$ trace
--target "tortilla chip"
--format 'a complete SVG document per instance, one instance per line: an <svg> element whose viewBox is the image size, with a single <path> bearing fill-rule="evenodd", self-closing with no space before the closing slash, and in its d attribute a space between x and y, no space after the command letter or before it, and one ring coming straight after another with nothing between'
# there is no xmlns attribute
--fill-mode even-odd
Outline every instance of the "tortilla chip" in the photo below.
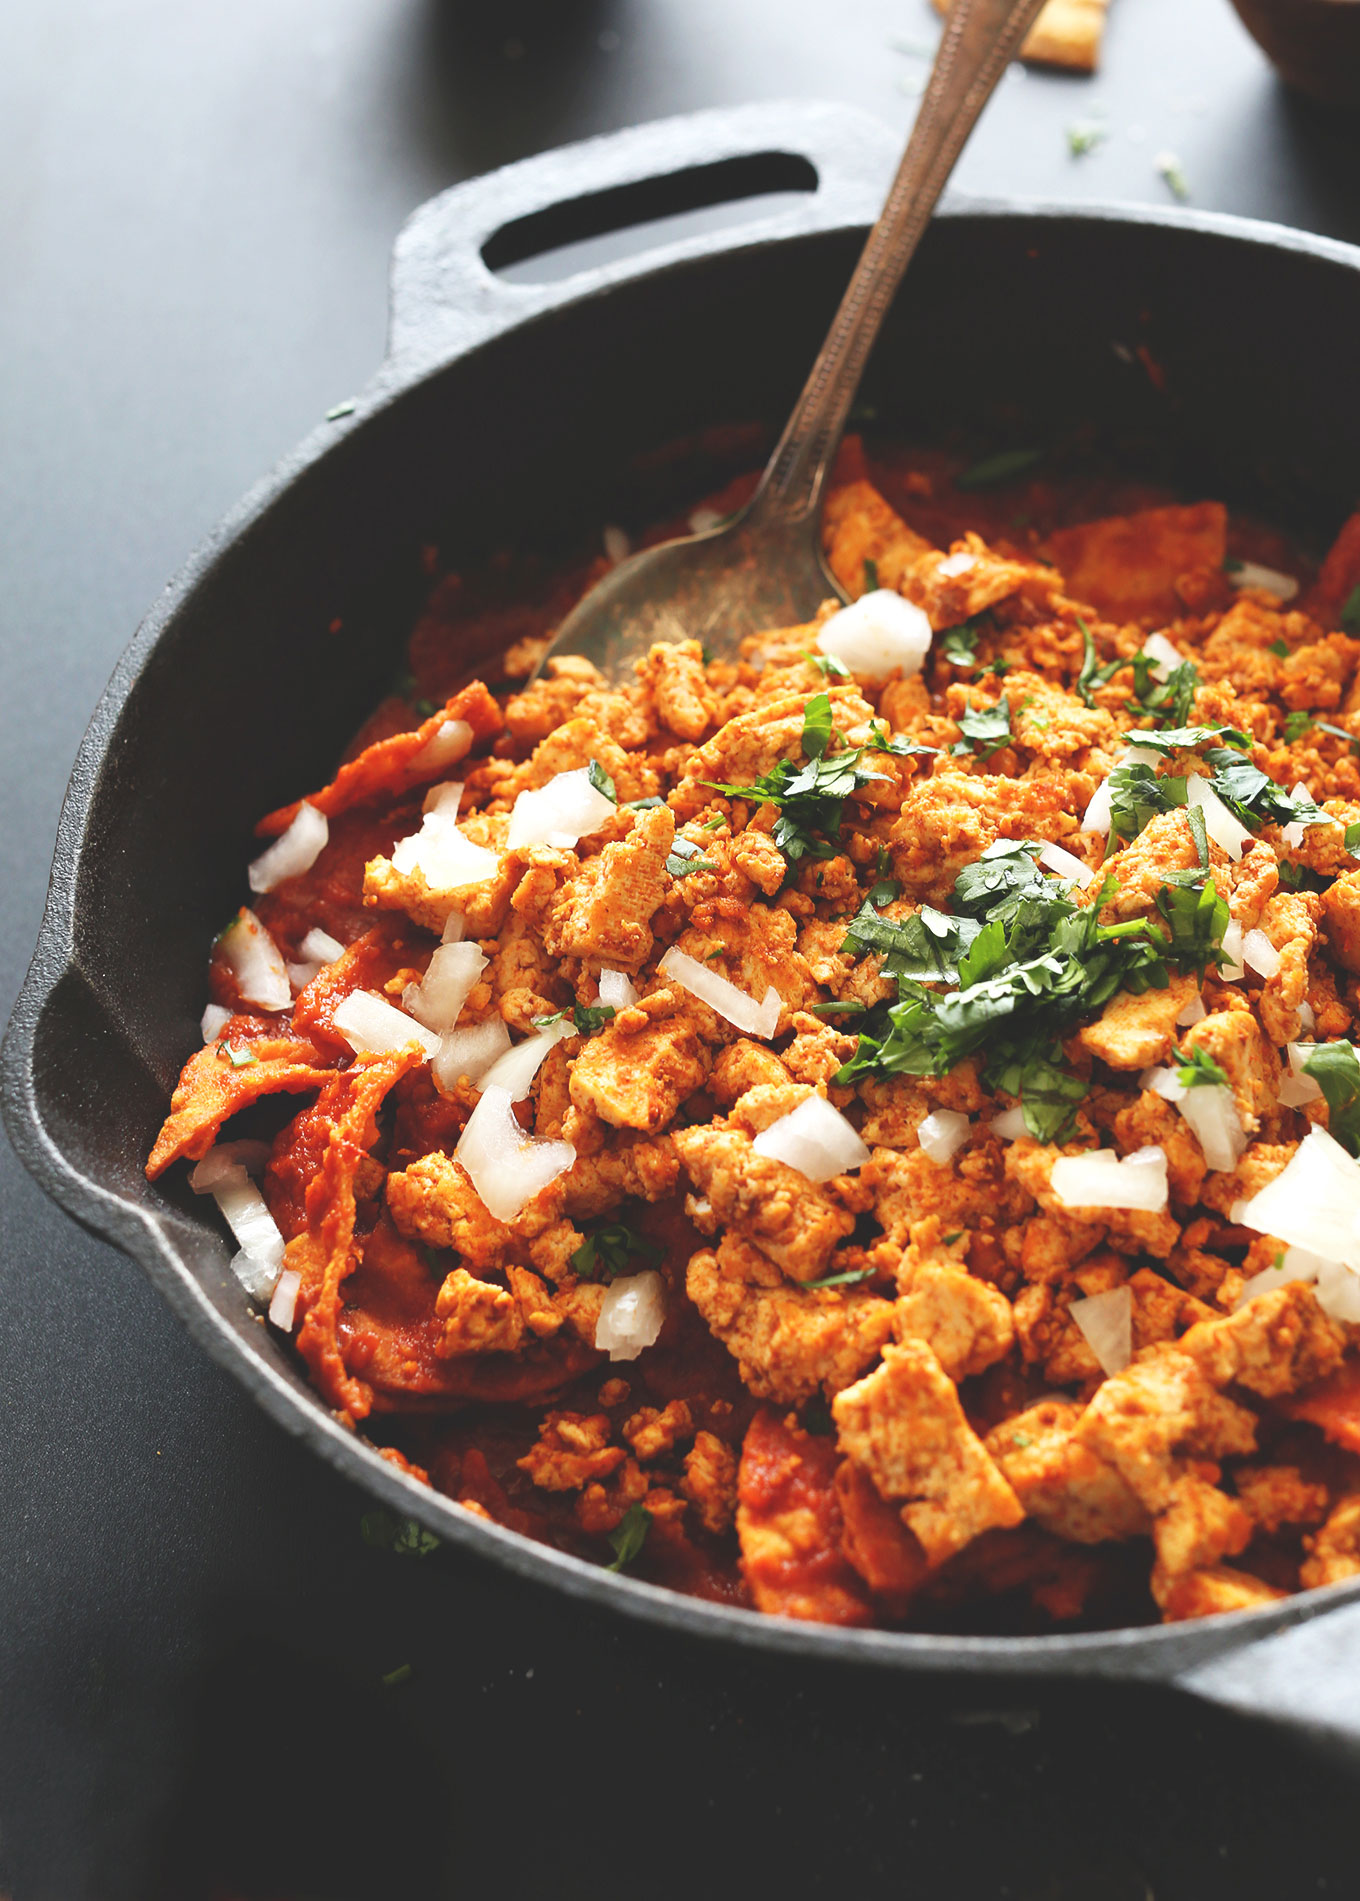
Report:
<svg viewBox="0 0 1360 1901"><path fill-rule="evenodd" d="M1218 502L1203 502L1191 506L1155 508L1124 516L1110 517L1056 531L1048 537L1048 549L1062 574L1067 595L1115 619L1173 618L1184 609L1176 590L1177 579L1197 569L1221 570L1226 550L1226 509Z"/></svg>
<svg viewBox="0 0 1360 1901"><path fill-rule="evenodd" d="M1341 617L1352 597L1360 588L1360 511L1351 515L1342 527L1324 562L1314 585L1301 604L1302 610L1324 627L1333 628L1341 625Z"/></svg>
<svg viewBox="0 0 1360 1901"><path fill-rule="evenodd" d="M1050 65L1081 72L1094 72L1097 68L1108 0L1048 0L1023 43L1020 56L1027 63ZM949 11L949 0L933 0L941 15Z"/></svg>
<svg viewBox="0 0 1360 1901"><path fill-rule="evenodd" d="M280 1092L297 1093L320 1088L333 1076L328 1057L305 1039L282 1032L279 1026L254 1017L239 1015L230 1019L218 1039L195 1053L185 1065L171 1100L171 1111L158 1136L144 1172L153 1181L180 1157L198 1161L207 1154L223 1124L249 1105L267 1095ZM234 1049L243 1060L238 1068L228 1053Z"/></svg>

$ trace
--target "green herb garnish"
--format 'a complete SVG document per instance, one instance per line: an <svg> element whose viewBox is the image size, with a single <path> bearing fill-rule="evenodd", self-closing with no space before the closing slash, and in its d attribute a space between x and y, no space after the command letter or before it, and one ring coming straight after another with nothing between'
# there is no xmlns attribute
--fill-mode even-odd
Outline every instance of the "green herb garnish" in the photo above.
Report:
<svg viewBox="0 0 1360 1901"><path fill-rule="evenodd" d="M665 870L674 877L681 878L698 871L716 871L720 868L715 862L701 856L701 848L693 841L678 833L674 838L671 850L665 862Z"/></svg>
<svg viewBox="0 0 1360 1901"><path fill-rule="evenodd" d="M363 1515L360 1521L361 1535L365 1544L373 1548L387 1550L402 1556L425 1557L439 1548L440 1540L413 1519L400 1517L385 1510L377 1509Z"/></svg>
<svg viewBox="0 0 1360 1901"><path fill-rule="evenodd" d="M625 1272L631 1259L640 1258L649 1266L655 1266L662 1257L663 1249L649 1238L636 1233L624 1223L615 1221L598 1228L588 1236L569 1258L573 1271L582 1279L611 1279Z"/></svg>
<svg viewBox="0 0 1360 1901"><path fill-rule="evenodd" d="M866 556L863 561L863 574L865 591L875 591L879 589L880 585L877 563L875 559Z"/></svg>
<svg viewBox="0 0 1360 1901"><path fill-rule="evenodd" d="M1267 651L1277 658L1283 659L1288 657L1290 650L1286 642L1281 638L1269 644Z"/></svg>
<svg viewBox="0 0 1360 1901"><path fill-rule="evenodd" d="M1077 157L1088 155L1107 139L1108 131L1105 126L1094 121L1073 121L1066 127L1066 137L1070 156Z"/></svg>
<svg viewBox="0 0 1360 1901"><path fill-rule="evenodd" d="M1360 585L1356 585L1340 610L1339 618L1341 626L1351 632L1360 632Z"/></svg>
<svg viewBox="0 0 1360 1901"><path fill-rule="evenodd" d="M991 707L976 709L969 708L960 715L958 723L964 738L953 750L957 753L973 752L983 760L1012 741L1009 698L1003 693Z"/></svg>
<svg viewBox="0 0 1360 1901"><path fill-rule="evenodd" d="M248 1047L243 1048L227 1042L219 1042L217 1049L218 1059L229 1061L234 1070L254 1065L258 1059Z"/></svg>
<svg viewBox="0 0 1360 1901"><path fill-rule="evenodd" d="M592 759L587 769L588 783L612 802L617 804L617 793L614 779L597 760Z"/></svg>
<svg viewBox="0 0 1360 1901"><path fill-rule="evenodd" d="M666 802L658 796L654 795L626 802L622 809L638 812L662 808Z"/></svg>
<svg viewBox="0 0 1360 1901"><path fill-rule="evenodd" d="M870 1278L876 1271L872 1268L866 1268L826 1276L817 1280L799 1283L804 1291L815 1291L858 1283Z"/></svg>
<svg viewBox="0 0 1360 1901"><path fill-rule="evenodd" d="M801 657L805 659L821 673L824 678L830 677L846 680L852 677L849 669L840 659L833 655L813 652L804 650Z"/></svg>
<svg viewBox="0 0 1360 1901"><path fill-rule="evenodd" d="M1346 1041L1318 1045L1302 1066L1305 1072L1318 1083L1328 1107L1328 1132L1345 1147L1352 1156L1360 1156L1360 1062L1352 1045Z"/></svg>
<svg viewBox="0 0 1360 1901"><path fill-rule="evenodd" d="M616 1007L599 1004L592 1006L577 1004L568 1010L561 1010L554 1013L533 1018L533 1026L540 1031L547 1031L570 1019L576 1034L585 1035L594 1034L604 1027L616 1014Z"/></svg>
<svg viewBox="0 0 1360 1901"><path fill-rule="evenodd" d="M385 1688L391 1689L411 1679L413 1672L410 1663L403 1663L381 1677L381 1682Z"/></svg>
<svg viewBox="0 0 1360 1901"><path fill-rule="evenodd" d="M971 670L977 666L977 642L982 629L981 618L976 616L941 633L934 642L935 651L942 655L949 663L957 668Z"/></svg>
<svg viewBox="0 0 1360 1901"><path fill-rule="evenodd" d="M1178 1048L1173 1051L1177 1066L1177 1078L1183 1088L1215 1086L1230 1086L1230 1080L1227 1073L1207 1051L1195 1045L1187 1051Z"/></svg>
<svg viewBox="0 0 1360 1901"><path fill-rule="evenodd" d="M1041 460L1044 452L1039 448L1003 451L978 461L955 477L955 487L967 491L1002 485L1023 473Z"/></svg>
<svg viewBox="0 0 1360 1901"><path fill-rule="evenodd" d="M651 1515L643 1505L639 1503L629 1507L615 1530L609 1536L609 1543L616 1554L614 1560L604 1568L610 1571L619 1572L639 1555L645 1543L651 1524Z"/></svg>
<svg viewBox="0 0 1360 1901"><path fill-rule="evenodd" d="M1303 737L1304 733L1310 729L1314 722L1312 713L1305 711L1294 711L1287 715L1284 722L1283 732L1286 743L1293 744Z"/></svg>

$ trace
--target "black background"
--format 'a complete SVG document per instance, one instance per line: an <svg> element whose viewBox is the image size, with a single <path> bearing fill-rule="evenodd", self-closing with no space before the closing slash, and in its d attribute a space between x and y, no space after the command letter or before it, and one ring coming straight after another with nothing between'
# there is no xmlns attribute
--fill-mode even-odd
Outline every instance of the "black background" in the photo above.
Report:
<svg viewBox="0 0 1360 1901"><path fill-rule="evenodd" d="M1102 1901L1355 1893L1354 1787L1260 1733L1165 1693L1005 1688L993 1698L734 1656L615 1623L445 1554L405 1560L362 1545L362 1497L284 1438L197 1352L130 1263L68 1224L0 1151L0 1882L20 1901L344 1901L362 1895L669 1895L682 1889ZM8 1008L35 935L60 794L82 727L120 649L160 585L243 489L330 407L367 381L383 350L387 254L404 215L447 183L571 138L694 107L792 95L845 99L905 132L936 21L924 0L587 0L437 5L434 0L13 0L0 10L0 961L0 1008ZM959 170L962 190L1163 202L1157 155L1176 154L1196 202L1360 240L1360 127L1286 96L1223 0L1116 0L1097 79L1017 74L1007 80ZM1101 114L1110 136L1089 158L1068 155L1067 124Z"/></svg>

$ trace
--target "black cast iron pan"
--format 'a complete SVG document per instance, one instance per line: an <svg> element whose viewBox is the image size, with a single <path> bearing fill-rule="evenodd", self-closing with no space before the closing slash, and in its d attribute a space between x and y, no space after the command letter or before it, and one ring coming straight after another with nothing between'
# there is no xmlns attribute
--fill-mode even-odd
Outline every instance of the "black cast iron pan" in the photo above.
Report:
<svg viewBox="0 0 1360 1901"><path fill-rule="evenodd" d="M327 422L244 501L159 600L123 657L86 733L63 808L43 932L5 1044L5 1117L19 1152L45 1188L78 1220L135 1256L199 1341L287 1428L385 1502L455 1545L588 1600L707 1638L909 1672L1158 1680L1275 1722L1332 1751L1360 1751L1360 1583L1309 1593L1245 1615L1166 1627L1032 1638L970 1638L829 1629L725 1609L606 1572L475 1519L398 1472L326 1411L274 1336L246 1311L217 1222L180 1184L148 1186L141 1167L184 1055L196 1044L207 945L238 900L255 817L326 777L334 757L394 673L417 600L414 551L429 538L447 548L605 520L628 506L617 476L636 453L715 421L786 414L895 166L898 142L877 123L839 107L794 104L709 113L641 128L527 161L445 193L415 213L396 245L389 357L351 412ZM972 418L1028 437L1088 426L1129 441L1186 487L1327 530L1353 501L1360 251L1303 234L1190 212L954 203L933 225L878 350L867 393L914 434ZM542 283L507 283L492 270L600 231L772 190L800 197L736 229L672 239L636 256Z"/></svg>

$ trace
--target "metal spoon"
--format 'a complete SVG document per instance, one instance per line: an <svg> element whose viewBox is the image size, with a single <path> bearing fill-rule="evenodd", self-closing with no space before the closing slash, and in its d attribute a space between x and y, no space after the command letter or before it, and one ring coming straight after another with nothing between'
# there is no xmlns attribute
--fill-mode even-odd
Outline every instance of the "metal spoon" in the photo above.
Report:
<svg viewBox="0 0 1360 1901"><path fill-rule="evenodd" d="M870 352L891 301L969 134L1044 0L955 0L905 153L880 218L872 230L815 364L751 501L732 521L703 533L659 545L622 561L570 612L544 655L580 654L615 676L658 639L700 638L714 656L735 657L741 639L753 633L808 622L826 599L844 596L822 560L819 526L823 488Z"/></svg>

